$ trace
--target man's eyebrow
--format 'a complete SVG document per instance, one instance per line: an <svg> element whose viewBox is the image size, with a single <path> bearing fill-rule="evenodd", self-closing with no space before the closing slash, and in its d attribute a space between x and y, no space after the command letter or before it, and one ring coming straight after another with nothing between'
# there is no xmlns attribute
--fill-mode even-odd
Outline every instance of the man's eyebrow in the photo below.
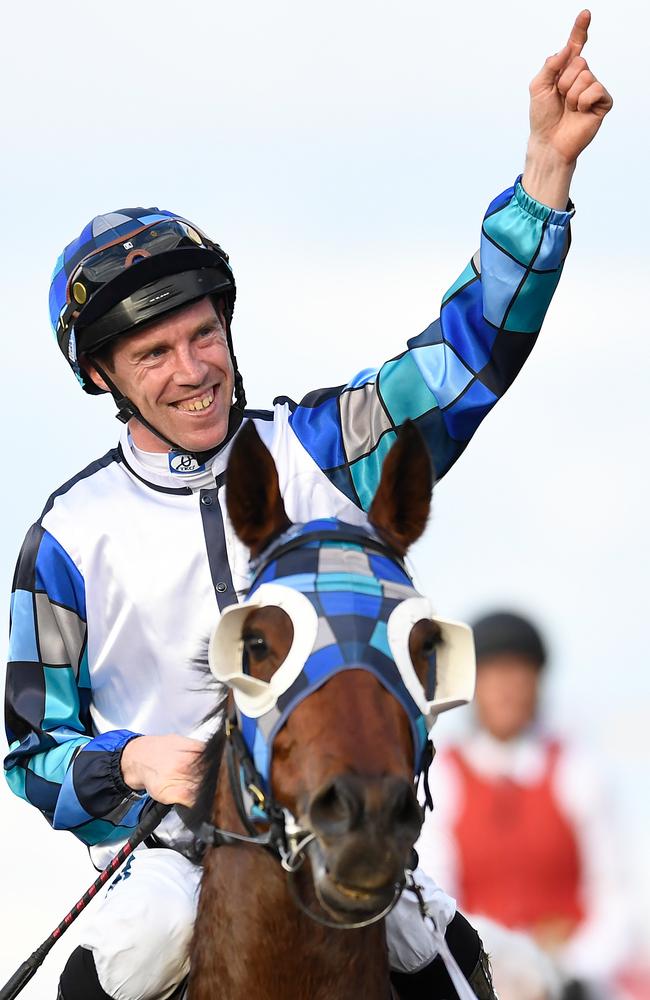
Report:
<svg viewBox="0 0 650 1000"><path fill-rule="evenodd" d="M143 343L137 347L134 347L133 356L136 357L149 353L151 350L161 346L165 346L165 337L153 337L148 341Z"/></svg>

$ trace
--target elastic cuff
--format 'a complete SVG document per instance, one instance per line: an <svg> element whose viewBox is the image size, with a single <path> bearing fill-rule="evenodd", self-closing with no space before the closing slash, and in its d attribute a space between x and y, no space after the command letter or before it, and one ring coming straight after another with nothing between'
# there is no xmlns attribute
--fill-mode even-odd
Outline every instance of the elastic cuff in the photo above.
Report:
<svg viewBox="0 0 650 1000"><path fill-rule="evenodd" d="M123 777L121 767L121 759L125 748L133 739L137 739L141 734L134 733L129 736L122 745L114 750L111 755L110 762L110 775L116 792L124 798L137 799L146 797L146 790L136 790L127 785Z"/></svg>
<svg viewBox="0 0 650 1000"><path fill-rule="evenodd" d="M547 221L549 225L567 226L575 213L575 206L569 198L567 208L564 212L551 208L538 201L528 194L523 187L521 180L523 175L519 174L514 186L514 196L520 208L539 221Z"/></svg>

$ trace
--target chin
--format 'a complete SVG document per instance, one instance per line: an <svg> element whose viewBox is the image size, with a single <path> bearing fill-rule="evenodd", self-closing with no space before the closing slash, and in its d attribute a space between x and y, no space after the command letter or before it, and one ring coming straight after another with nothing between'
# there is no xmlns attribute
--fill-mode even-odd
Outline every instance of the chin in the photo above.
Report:
<svg viewBox="0 0 650 1000"><path fill-rule="evenodd" d="M195 452L201 452L208 451L219 446L223 441L227 434L228 428L228 419L220 420L212 430L202 429L201 432L189 435L184 435L169 433L170 440L177 442L178 449L182 451Z"/></svg>

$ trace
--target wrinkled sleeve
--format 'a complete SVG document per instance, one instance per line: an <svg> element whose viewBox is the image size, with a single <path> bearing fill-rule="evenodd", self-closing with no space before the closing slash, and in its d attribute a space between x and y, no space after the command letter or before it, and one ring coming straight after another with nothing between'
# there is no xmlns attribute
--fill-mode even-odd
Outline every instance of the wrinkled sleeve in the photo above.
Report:
<svg viewBox="0 0 650 1000"><path fill-rule="evenodd" d="M137 734L121 730L93 736L90 714L91 691L88 664L85 589L82 575L68 554L51 534L38 524L31 527L20 554L16 570L11 601L10 639L5 694L5 717L9 751L4 763L6 778L13 792L37 807L54 828L70 830L88 845L125 838L136 824L146 797L134 794L121 780L120 757L124 745Z"/></svg>
<svg viewBox="0 0 650 1000"><path fill-rule="evenodd" d="M480 249L442 299L440 317L407 343L406 350L377 369L364 370L345 385L311 392L298 404L282 399L291 405L290 425L299 440L329 479L352 501L367 511L378 485L383 459L396 438L397 428L408 419L414 421L424 436L438 479L443 476L462 452L482 420L509 387L531 351L558 283L570 242L570 220L574 211L558 212L528 197L518 178L514 186L492 201L483 223Z"/></svg>

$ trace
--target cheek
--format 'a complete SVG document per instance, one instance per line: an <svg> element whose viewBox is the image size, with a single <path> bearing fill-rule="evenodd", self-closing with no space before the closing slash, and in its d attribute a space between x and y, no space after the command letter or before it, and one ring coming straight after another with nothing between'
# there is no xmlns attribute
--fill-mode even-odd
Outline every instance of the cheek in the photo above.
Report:
<svg viewBox="0 0 650 1000"><path fill-rule="evenodd" d="M215 344L211 350L209 359L211 364L225 374L229 378L234 378L234 370L231 356L227 344L224 339L224 342Z"/></svg>

